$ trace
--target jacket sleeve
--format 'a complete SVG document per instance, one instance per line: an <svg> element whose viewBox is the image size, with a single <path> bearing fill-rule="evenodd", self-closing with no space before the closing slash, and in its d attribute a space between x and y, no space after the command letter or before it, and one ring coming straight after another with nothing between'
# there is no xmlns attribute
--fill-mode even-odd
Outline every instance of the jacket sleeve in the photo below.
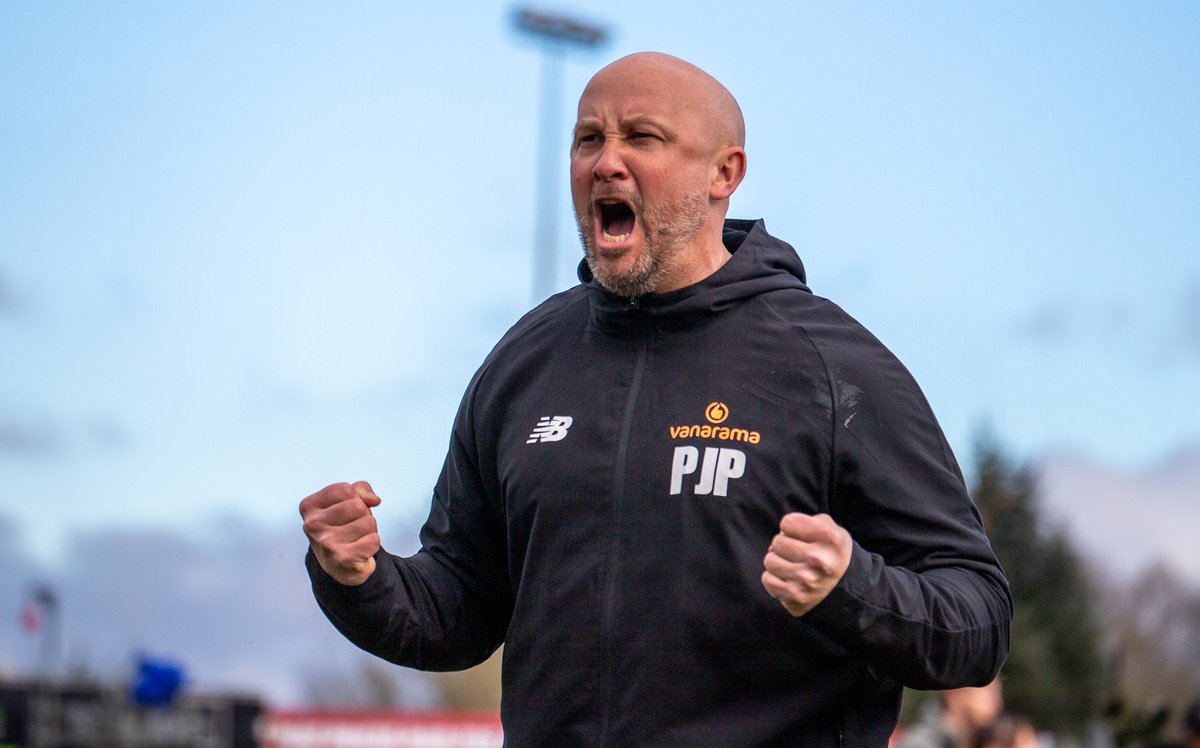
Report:
<svg viewBox="0 0 1200 748"><path fill-rule="evenodd" d="M502 510L479 471L470 425L470 390L456 420L450 448L433 497L430 513L421 531L421 550L404 559L381 550L376 556L376 571L361 586L343 586L327 575L316 562L310 549L305 560L315 596L323 612L340 632L360 648L394 663L423 670L460 670L482 662L503 643L512 609L511 589L507 574Z"/></svg>
<svg viewBox="0 0 1200 748"><path fill-rule="evenodd" d="M937 689L984 685L996 676L1007 655L1012 607L1007 581L984 533L980 517L968 494L959 468L925 398L907 370L887 349L857 324L822 346L833 397L833 451L830 514L855 540L849 569L829 596L805 616L809 623L898 683L914 688Z"/></svg>

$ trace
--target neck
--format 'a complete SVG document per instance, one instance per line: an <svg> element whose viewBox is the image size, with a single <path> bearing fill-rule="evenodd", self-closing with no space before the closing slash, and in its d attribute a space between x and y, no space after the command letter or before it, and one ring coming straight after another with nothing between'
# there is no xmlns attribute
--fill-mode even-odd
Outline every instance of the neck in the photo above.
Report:
<svg viewBox="0 0 1200 748"><path fill-rule="evenodd" d="M699 230L686 247L676 255L676 272L655 290L659 293L669 292L697 283L720 269L732 256L725 246L722 238L724 229L724 211L709 213Z"/></svg>

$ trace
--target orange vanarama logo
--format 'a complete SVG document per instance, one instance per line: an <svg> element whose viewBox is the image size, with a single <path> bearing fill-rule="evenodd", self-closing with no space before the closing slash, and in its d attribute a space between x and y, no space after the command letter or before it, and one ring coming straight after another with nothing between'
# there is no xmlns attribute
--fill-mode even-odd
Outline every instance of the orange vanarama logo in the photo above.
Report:
<svg viewBox="0 0 1200 748"><path fill-rule="evenodd" d="M694 438L708 438L721 440L745 442L751 444L758 444L761 440L761 434L757 431L739 427L733 427L722 425L729 418L730 410L724 402L714 401L708 405L705 411L705 416L709 423L703 424L669 426L669 434L672 439Z"/></svg>
<svg viewBox="0 0 1200 748"><path fill-rule="evenodd" d="M705 412L706 417L712 424L719 424L726 420L729 414L727 406L721 402L717 401L709 404Z"/></svg>

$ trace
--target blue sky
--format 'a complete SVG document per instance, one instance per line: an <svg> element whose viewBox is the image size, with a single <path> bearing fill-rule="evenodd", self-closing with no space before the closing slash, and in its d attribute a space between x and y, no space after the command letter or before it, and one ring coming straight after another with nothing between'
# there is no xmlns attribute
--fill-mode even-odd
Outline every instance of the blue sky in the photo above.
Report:
<svg viewBox="0 0 1200 748"><path fill-rule="evenodd" d="M462 388L493 343L530 306L539 55L512 27L509 3L57 3L0 4L0 529L30 557L53 569L78 533L165 529L217 543L232 521L296 530L298 499L329 482L367 478L384 498L383 520L413 527L424 514ZM913 369L962 460L983 422L1023 459L1066 450L1119 469L1138 469L1200 444L1200 5L1193 3L737 3L648 3L539 5L609 25L611 44L570 58L565 75L563 134L585 80L606 61L652 48L688 58L722 80L741 101L748 124L749 173L730 214L761 218L804 257L812 287L861 319ZM559 196L558 288L570 286L579 252L570 216L564 154Z"/></svg>

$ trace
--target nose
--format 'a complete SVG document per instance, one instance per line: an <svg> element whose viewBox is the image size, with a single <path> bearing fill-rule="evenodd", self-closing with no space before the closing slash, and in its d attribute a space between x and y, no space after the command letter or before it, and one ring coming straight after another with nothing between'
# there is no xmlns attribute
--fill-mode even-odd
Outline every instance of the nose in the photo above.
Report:
<svg viewBox="0 0 1200 748"><path fill-rule="evenodd" d="M614 138L606 138L598 154L593 167L593 178L598 181L610 181L619 180L627 177L628 173L620 152L620 141Z"/></svg>

